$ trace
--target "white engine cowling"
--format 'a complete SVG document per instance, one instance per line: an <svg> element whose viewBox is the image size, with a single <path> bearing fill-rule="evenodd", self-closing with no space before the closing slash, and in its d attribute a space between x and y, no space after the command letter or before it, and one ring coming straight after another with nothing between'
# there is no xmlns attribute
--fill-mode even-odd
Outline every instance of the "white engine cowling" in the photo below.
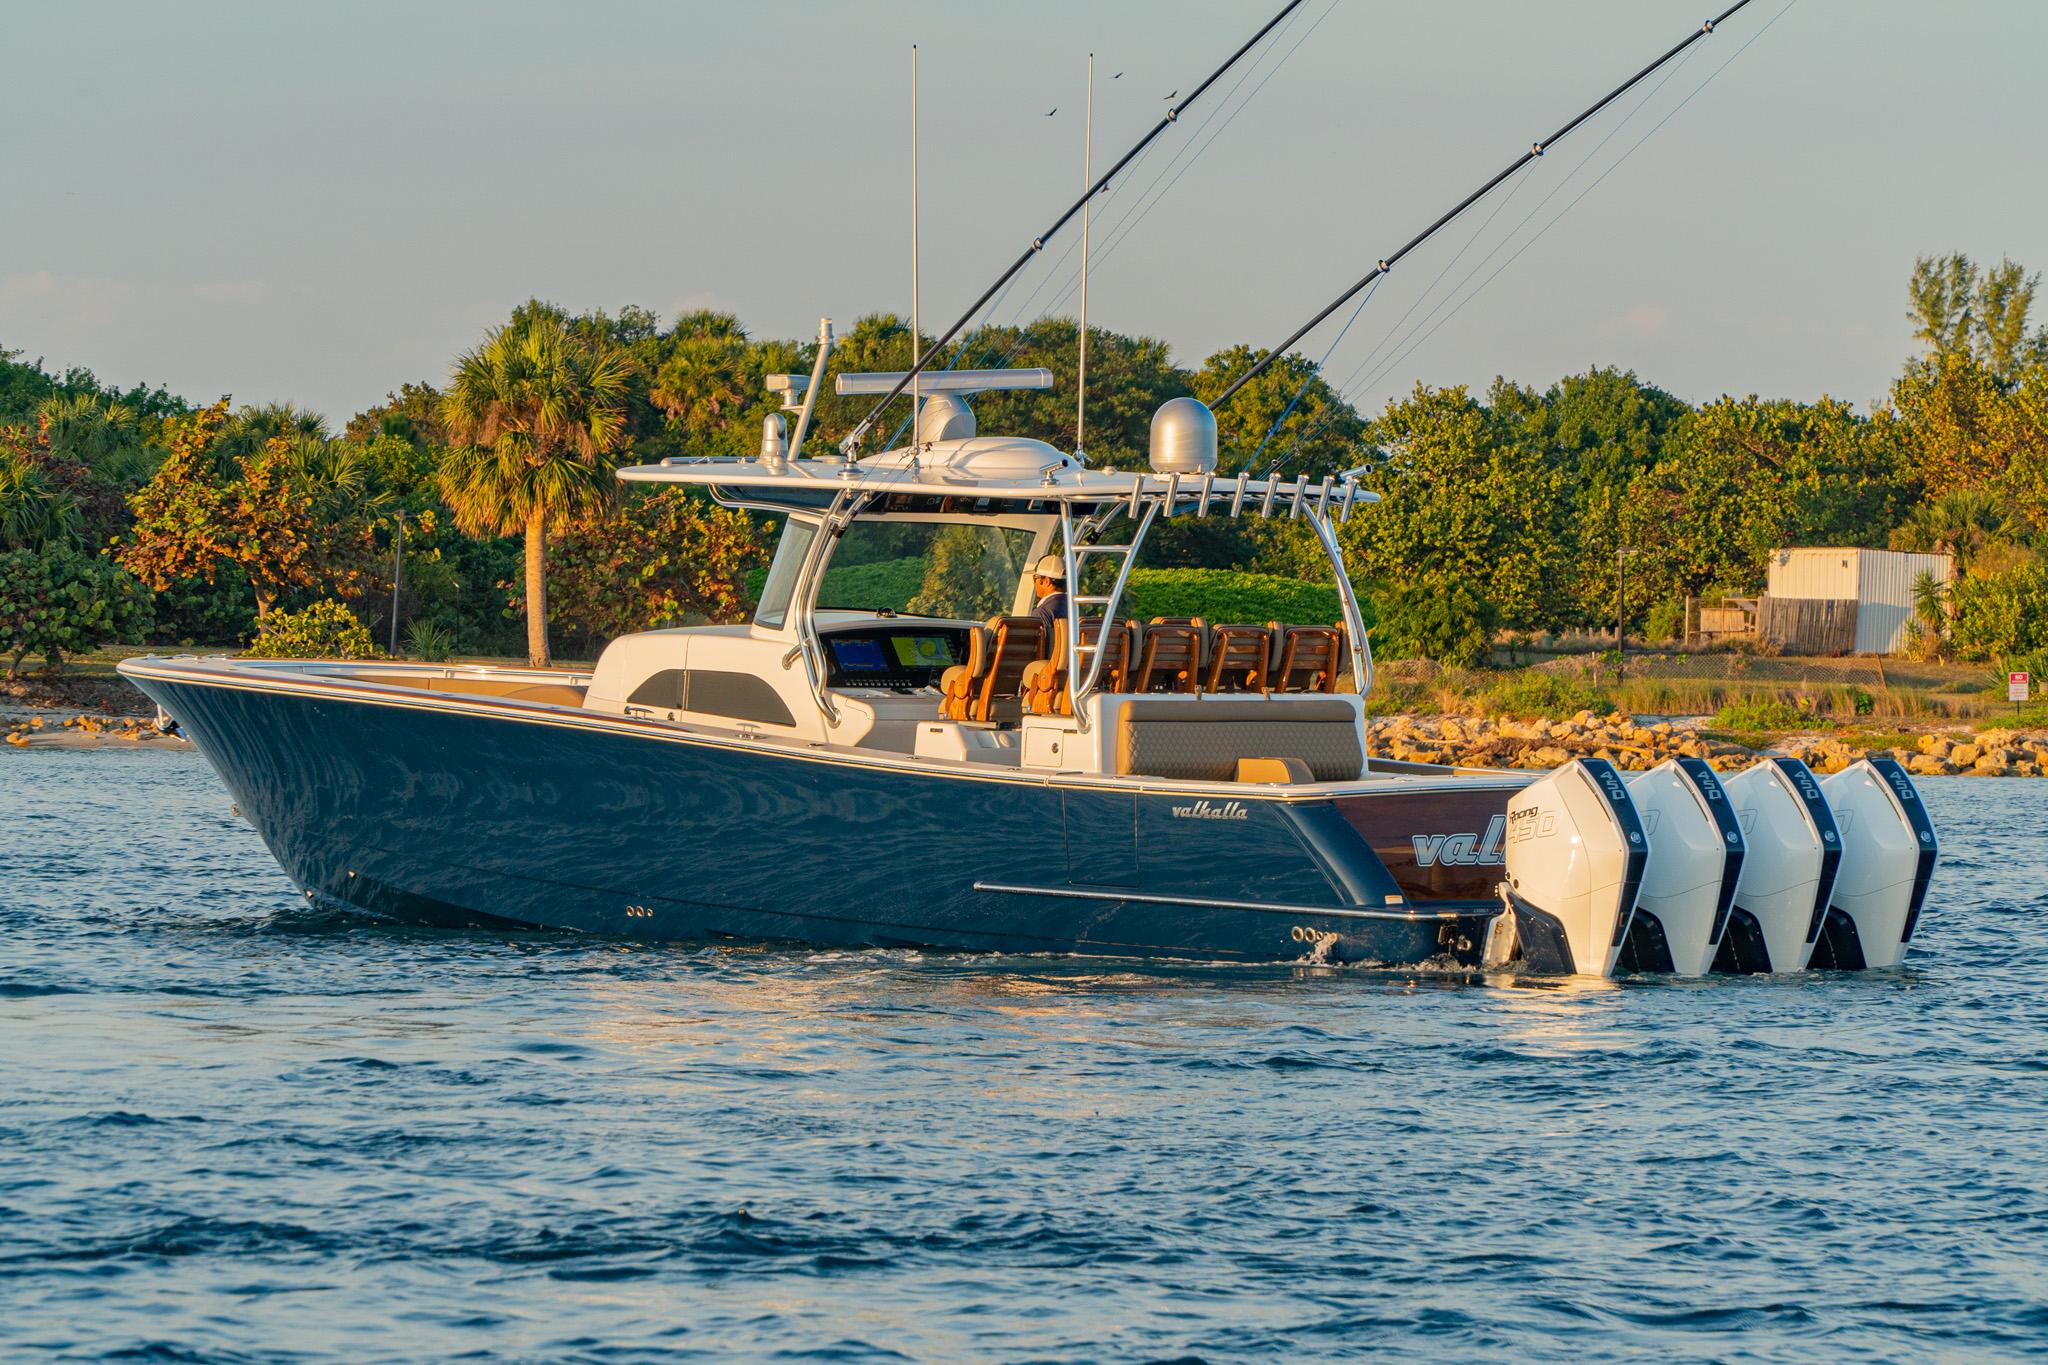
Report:
<svg viewBox="0 0 2048 1365"><path fill-rule="evenodd" d="M1506 855L1507 890L1523 958L1533 970L1604 976L1613 974L1649 860L1648 840L1627 788L1611 763L1600 759L1575 760L1515 794L1509 803Z"/></svg>
<svg viewBox="0 0 2048 1365"><path fill-rule="evenodd" d="M1746 852L1734 809L1714 772L1699 758L1670 759L1627 780L1628 790L1642 819L1651 854L1618 966L1623 970L1702 976L1710 970L1721 940Z"/></svg>
<svg viewBox="0 0 2048 1365"><path fill-rule="evenodd" d="M1714 964L1716 970L1743 973L1798 971L1805 968L1829 900L1841 858L1841 842L1830 807L1810 769L1796 759L1766 759L1722 782L1736 811L1746 848L1731 915Z"/></svg>
<svg viewBox="0 0 2048 1365"><path fill-rule="evenodd" d="M1843 852L1842 862L1809 966L1850 970L1893 967L1901 962L1918 917L1938 853L1934 831L1910 778L1892 758L1860 761L1820 782L1837 821Z"/></svg>

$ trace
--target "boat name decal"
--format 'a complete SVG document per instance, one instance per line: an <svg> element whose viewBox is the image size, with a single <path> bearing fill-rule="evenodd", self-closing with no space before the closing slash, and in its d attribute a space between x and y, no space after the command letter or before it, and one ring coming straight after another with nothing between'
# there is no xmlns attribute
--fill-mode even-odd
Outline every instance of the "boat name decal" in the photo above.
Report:
<svg viewBox="0 0 2048 1365"><path fill-rule="evenodd" d="M1504 865L1503 838L1508 818L1496 814L1489 822L1484 837L1470 832L1447 835L1414 835L1411 841L1417 867Z"/></svg>
<svg viewBox="0 0 2048 1365"><path fill-rule="evenodd" d="M1204 798L1191 805L1178 805L1170 807L1173 818L1188 819L1243 821L1249 819L1249 810L1242 802L1233 800L1218 806Z"/></svg>

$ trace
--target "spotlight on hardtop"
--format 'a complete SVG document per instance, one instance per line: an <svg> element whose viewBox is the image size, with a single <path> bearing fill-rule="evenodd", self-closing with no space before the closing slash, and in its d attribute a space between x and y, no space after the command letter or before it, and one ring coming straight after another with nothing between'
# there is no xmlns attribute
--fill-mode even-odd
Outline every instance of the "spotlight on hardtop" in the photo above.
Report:
<svg viewBox="0 0 2048 1365"><path fill-rule="evenodd" d="M1164 474L1201 474L1213 471L1218 466L1216 417L1205 404L1192 397L1177 397L1167 401L1153 415L1150 434L1150 466L1156 472Z"/></svg>

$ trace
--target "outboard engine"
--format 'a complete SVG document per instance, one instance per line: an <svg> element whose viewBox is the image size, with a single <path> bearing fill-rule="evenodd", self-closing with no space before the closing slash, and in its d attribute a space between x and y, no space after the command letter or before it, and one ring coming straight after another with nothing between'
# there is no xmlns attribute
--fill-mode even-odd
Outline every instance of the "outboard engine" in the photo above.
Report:
<svg viewBox="0 0 2048 1365"><path fill-rule="evenodd" d="M1743 863L1745 846L1733 808L1713 771L1699 758L1670 759L1628 780L1629 793L1640 814L1652 853L1618 964L1620 970L1699 976L1709 972L1721 941Z"/></svg>
<svg viewBox="0 0 2048 1365"><path fill-rule="evenodd" d="M1829 805L1810 769L1794 758L1766 759L1722 782L1736 812L1746 847L1729 920L1713 965L1716 971L1740 973L1785 972L1805 969L1830 900L1841 857L1841 840Z"/></svg>
<svg viewBox="0 0 2048 1365"><path fill-rule="evenodd" d="M1627 933L1649 858L1649 846L1640 817L1618 772L1606 759L1581 759L1569 763L1510 798L1507 827L1505 896L1513 913L1523 958L1533 970L1611 976Z"/></svg>
<svg viewBox="0 0 2048 1365"><path fill-rule="evenodd" d="M1842 864L1811 956L1810 967L1850 970L1894 967L1902 960L1919 916L1939 851L1933 828L1908 774L1889 756L1860 761L1820 782L1837 822L1843 851Z"/></svg>

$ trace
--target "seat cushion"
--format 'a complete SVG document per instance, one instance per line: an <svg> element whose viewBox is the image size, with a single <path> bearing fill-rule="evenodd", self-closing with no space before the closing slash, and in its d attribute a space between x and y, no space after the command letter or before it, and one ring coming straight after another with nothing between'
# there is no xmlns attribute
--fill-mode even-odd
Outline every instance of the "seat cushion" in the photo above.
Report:
<svg viewBox="0 0 2048 1365"><path fill-rule="evenodd" d="M1348 702L1322 698L1266 702L1241 702L1136 698L1116 707L1117 772L1173 779L1227 782L1238 780L1238 759L1250 757L1298 760L1307 767L1311 781L1355 780L1363 772L1364 746L1358 714Z"/></svg>

